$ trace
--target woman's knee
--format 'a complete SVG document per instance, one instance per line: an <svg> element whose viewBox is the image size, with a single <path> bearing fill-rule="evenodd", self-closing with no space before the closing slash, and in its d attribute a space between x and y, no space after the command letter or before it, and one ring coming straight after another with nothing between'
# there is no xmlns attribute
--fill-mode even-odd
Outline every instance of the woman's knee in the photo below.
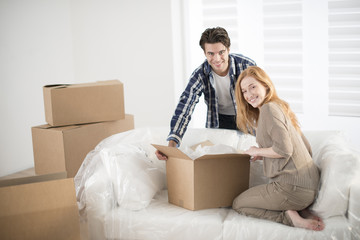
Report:
<svg viewBox="0 0 360 240"><path fill-rule="evenodd" d="M239 195L233 200L232 207L235 211L239 212L239 209L242 208L242 203L241 198L242 200L241 194Z"/></svg>
<svg viewBox="0 0 360 240"><path fill-rule="evenodd" d="M266 188L266 185L259 185L257 186L249 189L243 192L234 199L233 202L232 206L234 210L236 210L242 208L246 208L250 207L251 208L255 207L263 206L264 201L265 201L262 196L262 192L264 192Z"/></svg>

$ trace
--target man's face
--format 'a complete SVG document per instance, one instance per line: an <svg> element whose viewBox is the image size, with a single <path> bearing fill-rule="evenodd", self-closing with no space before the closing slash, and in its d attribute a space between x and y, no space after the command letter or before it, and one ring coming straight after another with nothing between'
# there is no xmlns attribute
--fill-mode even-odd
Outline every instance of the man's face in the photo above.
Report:
<svg viewBox="0 0 360 240"><path fill-rule="evenodd" d="M213 71L220 76L224 76L228 73L229 65L229 49L225 47L222 43L216 43L212 44L208 43L205 43L205 55L209 64L211 65Z"/></svg>

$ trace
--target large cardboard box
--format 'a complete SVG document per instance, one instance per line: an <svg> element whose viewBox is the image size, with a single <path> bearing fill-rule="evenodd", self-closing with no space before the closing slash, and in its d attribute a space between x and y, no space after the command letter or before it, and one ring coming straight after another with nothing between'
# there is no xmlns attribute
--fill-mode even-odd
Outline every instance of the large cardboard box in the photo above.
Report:
<svg viewBox="0 0 360 240"><path fill-rule="evenodd" d="M35 172L35 174L45 174L63 171L67 172L69 177L74 177L81 165L84 159L89 152L95 148L100 141L114 134L130 130L134 128L134 116L127 113L125 119L116 121L78 125L74 125L61 127L53 127L49 125L43 125L32 127L32 135Z"/></svg>
<svg viewBox="0 0 360 240"><path fill-rule="evenodd" d="M166 163L166 170L169 202L175 205L191 210L196 210L221 207L230 207L235 197L249 188L250 156L246 154L227 154L205 155L194 160L177 148L158 145L152 145L169 157Z"/></svg>
<svg viewBox="0 0 360 240"><path fill-rule="evenodd" d="M66 173L58 173L54 174L5 180L0 181L0 239L5 240L11 239L14 240L25 240L29 239L36 240L43 239L80 240L80 234L79 212L77 206L74 182L72 178L66 178Z"/></svg>
<svg viewBox="0 0 360 240"><path fill-rule="evenodd" d="M124 99L124 93L123 84L117 80L112 80L110 81L101 81L92 83L65 85L48 85L43 87L45 114L46 122L52 126L60 126L87 123L119 120L125 118Z"/></svg>

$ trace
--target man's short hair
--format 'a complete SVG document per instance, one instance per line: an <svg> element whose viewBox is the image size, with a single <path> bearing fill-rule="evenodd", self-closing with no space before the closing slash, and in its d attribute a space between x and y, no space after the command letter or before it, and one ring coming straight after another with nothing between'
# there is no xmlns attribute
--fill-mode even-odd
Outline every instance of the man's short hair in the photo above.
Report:
<svg viewBox="0 0 360 240"><path fill-rule="evenodd" d="M208 28L202 33L201 38L199 42L199 44L204 51L205 51L205 43L209 43L211 44L220 42L221 43L227 48L229 48L231 44L230 39L227 32L224 28L220 27L217 27L213 28Z"/></svg>

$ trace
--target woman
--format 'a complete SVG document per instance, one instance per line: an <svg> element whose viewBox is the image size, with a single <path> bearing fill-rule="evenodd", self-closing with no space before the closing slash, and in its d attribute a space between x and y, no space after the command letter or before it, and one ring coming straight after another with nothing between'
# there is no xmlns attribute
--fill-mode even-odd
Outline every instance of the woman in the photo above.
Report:
<svg viewBox="0 0 360 240"><path fill-rule="evenodd" d="M272 82L266 73L260 67L250 66L240 75L236 84L237 118L237 125L240 130L251 134L256 132L256 141L260 147L252 147L245 152L251 156L251 161L264 160L264 174L271 179L271 183L257 186L249 189L238 196L233 203L233 209L239 213L249 216L270 220L291 226L320 231L324 229L324 224L321 218L312 214L307 208L314 201L317 191L319 179L319 172L312 159L310 145L302 133L295 115L287 103L278 97Z"/></svg>

